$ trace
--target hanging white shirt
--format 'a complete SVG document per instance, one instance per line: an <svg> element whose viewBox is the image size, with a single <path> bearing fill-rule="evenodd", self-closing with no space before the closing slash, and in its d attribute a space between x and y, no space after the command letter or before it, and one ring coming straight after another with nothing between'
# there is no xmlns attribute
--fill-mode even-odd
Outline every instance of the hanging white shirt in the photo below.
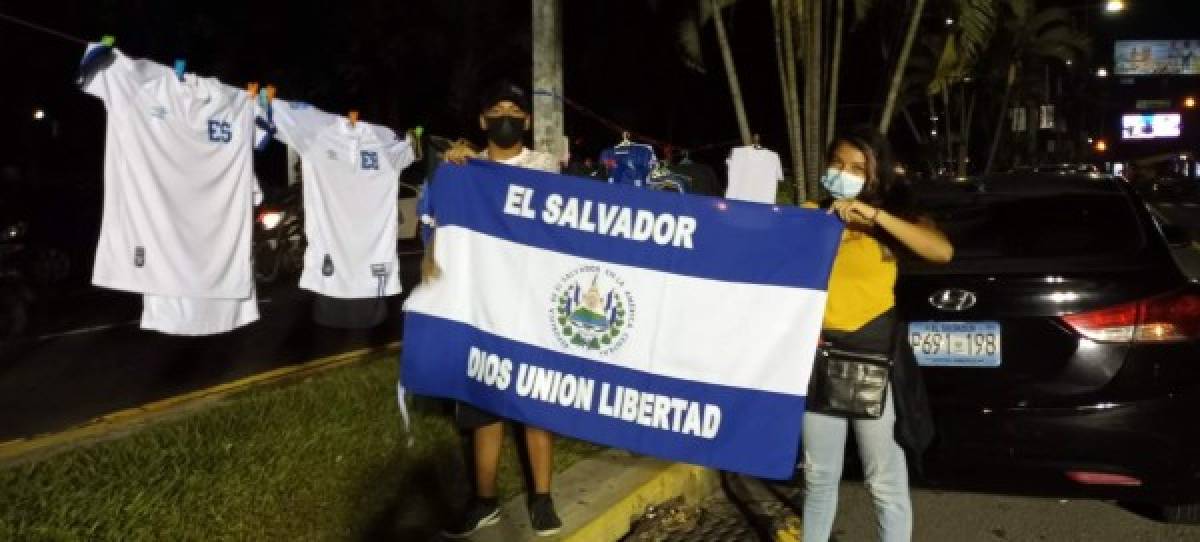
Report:
<svg viewBox="0 0 1200 542"><path fill-rule="evenodd" d="M105 161L105 195L101 230L92 283L116 289L144 292L141 328L179 335L204 335L229 331L259 319L249 260L251 202L255 186L250 155L253 113L248 96L214 80L187 75L181 83L174 71L155 63L126 57L114 48L111 61L84 80L83 90L104 100L108 115Z"/></svg>
<svg viewBox="0 0 1200 542"><path fill-rule="evenodd" d="M84 91L103 100L108 112L105 157L105 194L102 222L92 281L97 286L156 295L206 298L249 299L253 286L251 260L254 110L246 92L222 84L217 80L188 74L181 83L172 70L147 60L132 59L114 49L112 64L100 69L84 82Z"/></svg>
<svg viewBox="0 0 1200 542"><path fill-rule="evenodd" d="M772 204L776 202L777 184L784 178L781 162L777 153L768 149L752 146L735 147L727 160L728 170L728 185L725 198L754 202Z"/></svg>
<svg viewBox="0 0 1200 542"><path fill-rule="evenodd" d="M199 336L225 333L257 321L260 317L256 295L252 290L250 297L241 300L223 299L188 298L172 296L143 295L143 310L140 323L140 328L174 335Z"/></svg>
<svg viewBox="0 0 1200 542"><path fill-rule="evenodd" d="M277 139L296 150L302 159L303 197L307 245L299 287L327 296L339 298L365 298L394 295L401 293L396 245L398 222L398 185L400 173L414 161L413 149L407 139L399 140L391 129L361 121L351 124L348 119L316 109L305 103L276 100L271 105L270 121Z"/></svg>
<svg viewBox="0 0 1200 542"><path fill-rule="evenodd" d="M170 296L161 296L150 294L143 294L143 310L140 323L140 328L174 335L197 336L225 333L257 321L260 316L256 292L252 289L250 297L243 299L213 299ZM254 205L259 205L264 197L259 183L256 179L252 198Z"/></svg>

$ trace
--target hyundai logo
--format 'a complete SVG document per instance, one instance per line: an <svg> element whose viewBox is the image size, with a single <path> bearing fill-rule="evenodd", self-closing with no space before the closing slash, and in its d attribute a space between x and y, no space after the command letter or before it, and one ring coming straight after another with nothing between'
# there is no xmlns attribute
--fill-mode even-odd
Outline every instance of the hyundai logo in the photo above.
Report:
<svg viewBox="0 0 1200 542"><path fill-rule="evenodd" d="M977 301L976 294L970 291L959 289L944 289L933 294L929 299L930 304L934 307L941 310L957 312L964 311L974 307Z"/></svg>

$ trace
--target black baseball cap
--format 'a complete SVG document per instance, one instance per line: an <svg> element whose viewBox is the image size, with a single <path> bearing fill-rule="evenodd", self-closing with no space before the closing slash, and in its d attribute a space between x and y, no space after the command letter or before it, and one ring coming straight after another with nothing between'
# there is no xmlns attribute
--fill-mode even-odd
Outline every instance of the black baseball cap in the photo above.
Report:
<svg viewBox="0 0 1200 542"><path fill-rule="evenodd" d="M515 104L527 113L531 111L530 95L524 88L509 81L506 80L495 83L488 87L482 94L483 98L480 103L480 112L486 111L501 101L509 101Z"/></svg>

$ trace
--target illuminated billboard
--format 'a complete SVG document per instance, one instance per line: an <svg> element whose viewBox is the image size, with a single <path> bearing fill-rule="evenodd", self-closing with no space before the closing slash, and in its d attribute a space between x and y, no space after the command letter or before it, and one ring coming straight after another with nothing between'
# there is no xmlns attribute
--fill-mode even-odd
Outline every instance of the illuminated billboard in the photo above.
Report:
<svg viewBox="0 0 1200 542"><path fill-rule="evenodd" d="M1177 113L1141 113L1137 114L1126 114L1122 116L1122 127L1121 138L1127 140L1139 140L1169 138L1178 138L1181 134L1181 115Z"/></svg>
<svg viewBox="0 0 1200 542"><path fill-rule="evenodd" d="M1114 47L1114 71L1117 76L1158 75L1200 75L1200 40L1131 40L1127 41L1116 41Z"/></svg>

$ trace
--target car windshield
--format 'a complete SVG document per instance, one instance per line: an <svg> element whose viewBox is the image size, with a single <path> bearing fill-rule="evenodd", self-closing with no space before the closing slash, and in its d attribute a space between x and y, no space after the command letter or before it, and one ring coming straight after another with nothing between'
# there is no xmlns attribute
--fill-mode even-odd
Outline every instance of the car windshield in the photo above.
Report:
<svg viewBox="0 0 1200 542"><path fill-rule="evenodd" d="M1089 190L1067 191L1041 190L983 190L978 187L954 187L943 185L918 190L918 201L921 207L949 237L956 250L951 268L994 271L1040 271L1109 263L1133 264L1146 243L1142 227L1129 196L1118 190ZM910 262L910 267L927 267L915 262Z"/></svg>

